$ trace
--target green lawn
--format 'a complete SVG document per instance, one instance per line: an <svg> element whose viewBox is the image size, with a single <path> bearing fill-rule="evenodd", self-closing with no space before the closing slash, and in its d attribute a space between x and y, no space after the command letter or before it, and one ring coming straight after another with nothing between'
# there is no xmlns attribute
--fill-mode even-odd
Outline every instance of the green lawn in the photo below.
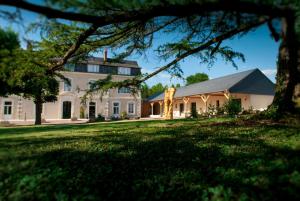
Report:
<svg viewBox="0 0 300 201"><path fill-rule="evenodd" d="M0 200L114 200L240 200L300 200L300 125L267 125L250 122L235 121L230 119L211 119L209 120L183 120L117 123L83 125L0 128Z"/></svg>

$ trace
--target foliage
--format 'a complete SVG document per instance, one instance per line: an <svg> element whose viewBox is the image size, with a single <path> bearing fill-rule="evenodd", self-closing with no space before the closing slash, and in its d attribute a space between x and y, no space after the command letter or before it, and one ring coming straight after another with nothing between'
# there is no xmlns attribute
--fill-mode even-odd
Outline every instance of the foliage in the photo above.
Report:
<svg viewBox="0 0 300 201"><path fill-rule="evenodd" d="M85 108L82 106L80 106L80 118L83 119L85 118Z"/></svg>
<svg viewBox="0 0 300 201"><path fill-rule="evenodd" d="M217 107L215 105L209 104L208 107L208 113L207 111L208 115L211 115L209 116L214 115L217 113Z"/></svg>
<svg viewBox="0 0 300 201"><path fill-rule="evenodd" d="M220 107L216 107L217 113L219 115L223 115L225 111L224 106L218 106Z"/></svg>
<svg viewBox="0 0 300 201"><path fill-rule="evenodd" d="M186 79L186 86L192 84L205 81L208 80L209 80L209 78L207 74L203 73L196 73L196 74L188 76Z"/></svg>
<svg viewBox="0 0 300 201"><path fill-rule="evenodd" d="M278 120L280 118L280 114L277 112L278 108L277 109L275 105L270 105L267 110L261 112L257 115L256 116L255 118L260 119L267 119Z"/></svg>
<svg viewBox="0 0 300 201"><path fill-rule="evenodd" d="M99 113L96 119L97 122L105 121L105 117L100 114Z"/></svg>
<svg viewBox="0 0 300 201"><path fill-rule="evenodd" d="M231 116L239 114L241 111L241 105L236 101L232 98L228 98L230 99L228 101L224 103L223 108L224 106L224 110L226 113L227 114Z"/></svg>
<svg viewBox="0 0 300 201"><path fill-rule="evenodd" d="M100 114L99 113L97 117L93 119L89 119L89 122L101 122L105 121L105 117Z"/></svg>
<svg viewBox="0 0 300 201"><path fill-rule="evenodd" d="M126 111L122 111L124 112L121 112L121 119L123 119L123 120L128 118L127 112Z"/></svg>
<svg viewBox="0 0 300 201"><path fill-rule="evenodd" d="M10 128L0 128L0 179L0 200L150 200L168 200L172 201L181 200L273 200L300 200L299 189L300 162L299 153L300 141L299 124L281 124L237 121L229 118L214 118L205 120L190 119L184 120L136 122L119 122L82 125L33 126Z"/></svg>
<svg viewBox="0 0 300 201"><path fill-rule="evenodd" d="M143 85L142 83L141 90L142 98L144 98L145 99L157 94L162 93L167 89L168 89L168 87L166 84L164 87L162 83L158 83L154 85L151 87L149 87L145 82Z"/></svg>

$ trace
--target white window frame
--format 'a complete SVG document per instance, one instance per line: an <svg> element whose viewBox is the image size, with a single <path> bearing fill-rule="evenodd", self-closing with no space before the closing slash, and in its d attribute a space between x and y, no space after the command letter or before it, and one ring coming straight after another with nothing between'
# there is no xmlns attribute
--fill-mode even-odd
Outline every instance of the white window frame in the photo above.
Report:
<svg viewBox="0 0 300 201"><path fill-rule="evenodd" d="M118 67L118 74L121 75L131 75L131 68L125 67Z"/></svg>
<svg viewBox="0 0 300 201"><path fill-rule="evenodd" d="M65 86L67 84L65 80L63 80L63 91L66 92L71 92L72 90L72 84L73 86L72 78L67 78L70 82L70 90L64 90L66 89Z"/></svg>
<svg viewBox="0 0 300 201"><path fill-rule="evenodd" d="M87 64L87 72L98 73L99 73L99 65L95 64Z"/></svg>
<svg viewBox="0 0 300 201"><path fill-rule="evenodd" d="M12 118L14 110L14 101L11 99L3 99L2 102L3 100L2 104L3 112L2 111L3 117L6 121L7 120ZM10 115L6 115L4 114L5 110L4 108L5 106L5 102L11 102L11 114Z"/></svg>
<svg viewBox="0 0 300 201"><path fill-rule="evenodd" d="M121 103L118 101L113 101L112 104L112 115L117 116L121 115L120 114L121 108ZM118 114L114 114L114 103L118 103L118 109L119 107L118 111Z"/></svg>
<svg viewBox="0 0 300 201"><path fill-rule="evenodd" d="M127 113L131 115L134 115L135 113L135 102L128 102L127 105ZM133 111L131 114L129 111L129 105L132 104L133 104Z"/></svg>

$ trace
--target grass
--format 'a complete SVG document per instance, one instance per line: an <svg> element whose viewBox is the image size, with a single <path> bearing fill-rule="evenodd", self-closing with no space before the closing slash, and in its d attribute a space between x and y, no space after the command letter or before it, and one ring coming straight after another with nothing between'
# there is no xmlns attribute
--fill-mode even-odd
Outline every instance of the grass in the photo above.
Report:
<svg viewBox="0 0 300 201"><path fill-rule="evenodd" d="M79 125L70 125L5 128L0 128L0 200L149 200L300 200L300 125L261 124L254 122L246 122L229 119L209 119L207 120L180 120L118 123Z"/></svg>

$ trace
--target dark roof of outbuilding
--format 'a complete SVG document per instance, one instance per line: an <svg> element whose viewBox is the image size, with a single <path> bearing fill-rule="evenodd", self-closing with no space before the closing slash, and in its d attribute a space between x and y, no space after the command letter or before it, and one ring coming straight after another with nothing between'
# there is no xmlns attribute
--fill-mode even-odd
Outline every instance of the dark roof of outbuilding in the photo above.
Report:
<svg viewBox="0 0 300 201"><path fill-rule="evenodd" d="M210 93L221 92L227 90L231 93L244 93L249 94L270 95L274 95L274 91L275 85L258 69L254 69L245 71L225 76L197 83L182 87L176 89L176 92L173 98L189 96L200 94L205 94ZM148 101L163 100L164 98L164 93L159 93L161 94L154 95L148 98Z"/></svg>

